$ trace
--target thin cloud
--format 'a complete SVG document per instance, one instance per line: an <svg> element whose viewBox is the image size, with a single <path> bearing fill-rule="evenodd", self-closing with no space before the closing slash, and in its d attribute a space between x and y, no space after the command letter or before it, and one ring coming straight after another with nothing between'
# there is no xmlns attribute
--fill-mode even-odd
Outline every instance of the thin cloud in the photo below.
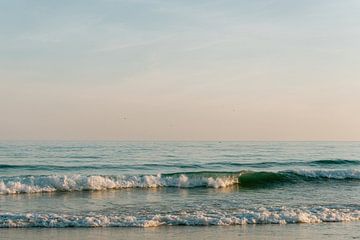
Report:
<svg viewBox="0 0 360 240"><path fill-rule="evenodd" d="M166 40L171 38L175 35L170 35L147 41L142 41L130 43L113 43L106 46L95 49L94 52L108 52L121 50L125 49L132 48L147 46L158 43L164 40Z"/></svg>

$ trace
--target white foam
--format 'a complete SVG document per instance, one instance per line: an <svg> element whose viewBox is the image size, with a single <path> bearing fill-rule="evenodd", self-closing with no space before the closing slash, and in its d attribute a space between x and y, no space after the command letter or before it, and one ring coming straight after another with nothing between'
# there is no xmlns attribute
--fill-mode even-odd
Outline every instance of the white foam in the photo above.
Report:
<svg viewBox="0 0 360 240"><path fill-rule="evenodd" d="M244 209L234 210L230 212L219 211L215 212L205 212L201 211L176 213L172 214L158 215L135 216L91 214L87 215L48 214L30 213L25 214L7 213L0 213L0 228L29 227L63 228L68 227L154 227L164 225L182 225L195 226L218 225L267 224L307 223L336 222L360 221L360 209L332 209L323 207L311 208L283 208L270 208Z"/></svg>
<svg viewBox="0 0 360 240"><path fill-rule="evenodd" d="M136 176L121 176L117 177L103 176L84 176L80 175L48 176L41 176L19 177L0 180L0 194L36 193L44 192L67 191L98 190L128 188L145 188L168 187L180 187L184 188L199 187L208 187L217 188L224 187L235 184L238 180L237 177L230 176L218 177L215 178L211 177L197 176L189 177L183 174L179 176L164 176L158 175Z"/></svg>

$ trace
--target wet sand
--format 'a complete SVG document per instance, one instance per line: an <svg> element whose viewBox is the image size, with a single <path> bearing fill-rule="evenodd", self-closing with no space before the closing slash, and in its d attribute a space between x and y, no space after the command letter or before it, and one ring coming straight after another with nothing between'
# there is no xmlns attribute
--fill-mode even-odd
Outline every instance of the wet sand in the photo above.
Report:
<svg viewBox="0 0 360 240"><path fill-rule="evenodd" d="M222 226L202 227L179 226L173 227L168 226L152 228L94 228L50 229L37 228L21 229L0 229L0 239L11 239L18 240L23 239L32 240L53 239L51 240L70 239L86 239L91 240L100 239L104 240L113 239L195 239L254 239L335 239L360 239L360 222L350 222L348 223L332 223L310 224L267 225Z"/></svg>

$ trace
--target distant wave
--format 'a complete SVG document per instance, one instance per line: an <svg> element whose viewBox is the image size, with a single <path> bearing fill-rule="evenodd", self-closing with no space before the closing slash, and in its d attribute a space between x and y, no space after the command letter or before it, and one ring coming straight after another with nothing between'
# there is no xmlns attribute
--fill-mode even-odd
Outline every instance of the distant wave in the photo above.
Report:
<svg viewBox="0 0 360 240"><path fill-rule="evenodd" d="M339 159L336 159L332 160L319 160L311 161L309 162L310 166L311 164L328 165L360 165L360 161L358 160L353 160Z"/></svg>
<svg viewBox="0 0 360 240"><path fill-rule="evenodd" d="M285 208L287 207L269 208L237 209L232 209L231 211L221 210L215 212L211 211L172 212L164 214L147 213L140 215L103 214L97 214L91 213L79 215L47 213L27 213L23 214L13 213L0 213L0 228L17 228L21 227L26 228L33 227L56 228L79 227L155 227L165 225L205 226L216 225L222 226L227 225L260 224L320 223L323 222L337 222L360 221L360 208L329 208L320 206L315 207Z"/></svg>
<svg viewBox="0 0 360 240"><path fill-rule="evenodd" d="M245 163L230 161L232 162L226 161L210 162L205 165L227 165L232 166L261 168L266 167L288 166L314 166L319 165L317 166L334 165L360 165L360 161L358 160L336 159L319 159L321 160L317 160L307 161L303 160L283 161L267 161L255 163Z"/></svg>
<svg viewBox="0 0 360 240"><path fill-rule="evenodd" d="M91 176L81 175L60 175L38 176L0 177L0 194L36 193L61 191L65 192L76 191L85 191L128 188L150 188L167 187L190 188L201 187L218 188L222 188L234 185L238 185L241 187L262 187L279 183L296 183L300 181L309 181L316 180L320 181L325 179L332 180L360 180L360 170L290 170L288 171L272 172L258 171L260 172L251 171L229 172L186 172L166 174L150 175L120 176L107 176L95 175Z"/></svg>
<svg viewBox="0 0 360 240"><path fill-rule="evenodd" d="M11 164L0 164L0 170L3 169L10 169L29 170L47 170L51 171L58 170L66 170L75 169L79 170L84 169L111 169L115 167L111 165L72 165L68 166L58 165L50 165L52 164L46 165L47 164L43 165L36 164L31 165Z"/></svg>
<svg viewBox="0 0 360 240"><path fill-rule="evenodd" d="M282 162L270 161L261 162L255 163L247 163L223 161L218 161L205 163L201 164L199 163L193 164L177 163L169 164L171 163L164 164L158 163L130 164L103 164L81 165L69 165L67 166L61 165L43 164L45 165L37 164L0 164L0 170L4 169L35 170L47 170L51 171L56 170L64 170L99 169L127 169L150 168L195 168L199 169L214 166L246 167L257 168L285 166L319 166L334 165L355 166L360 165L360 160L334 159L326 159L322 160L318 160L308 161L298 160Z"/></svg>

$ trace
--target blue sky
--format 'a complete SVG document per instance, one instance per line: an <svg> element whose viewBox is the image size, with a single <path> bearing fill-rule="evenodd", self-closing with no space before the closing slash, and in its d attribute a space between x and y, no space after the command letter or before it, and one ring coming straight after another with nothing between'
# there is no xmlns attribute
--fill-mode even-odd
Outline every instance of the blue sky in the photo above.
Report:
<svg viewBox="0 0 360 240"><path fill-rule="evenodd" d="M360 2L355 0L342 1L338 0L292 1L285 0L213 1L97 0L82 1L0 0L0 107L3 113L0 122L0 134L2 139L54 139L195 140L355 140L360 138L358 104L360 100L359 70L360 62Z"/></svg>

